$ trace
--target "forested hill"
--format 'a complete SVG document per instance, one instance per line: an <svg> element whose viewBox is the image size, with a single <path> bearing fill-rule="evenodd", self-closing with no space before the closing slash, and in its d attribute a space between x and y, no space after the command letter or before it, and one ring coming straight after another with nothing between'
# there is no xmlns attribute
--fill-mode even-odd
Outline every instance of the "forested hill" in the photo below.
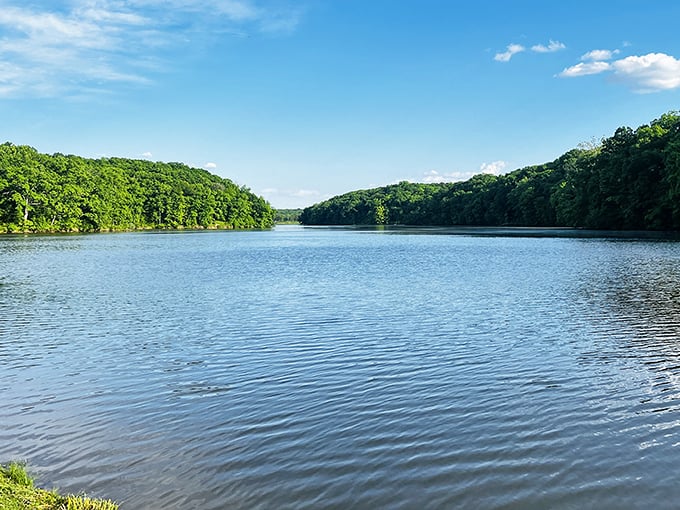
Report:
<svg viewBox="0 0 680 510"><path fill-rule="evenodd" d="M680 230L680 114L673 112L635 130L627 127L619 128L612 137L604 139L598 146L570 151L550 163L523 168L501 176L479 174L464 182L440 184L420 184L405 182L385 187L348 193L309 207L302 212L300 222L311 225L332 224L474 225L547 226L583 227L598 229L631 229Z"/></svg>
<svg viewBox="0 0 680 510"><path fill-rule="evenodd" d="M81 232L127 230L149 228L269 228L273 222L273 211L268 203L245 188L203 170L176 163L164 163L118 158L87 159L78 156L57 154L49 155L38 153L34 148L6 143L0 146L0 232Z"/></svg>

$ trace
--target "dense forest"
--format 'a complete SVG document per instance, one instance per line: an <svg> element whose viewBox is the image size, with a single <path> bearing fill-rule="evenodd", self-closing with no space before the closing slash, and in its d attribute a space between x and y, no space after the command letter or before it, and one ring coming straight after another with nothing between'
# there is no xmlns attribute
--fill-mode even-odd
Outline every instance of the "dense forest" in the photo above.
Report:
<svg viewBox="0 0 680 510"><path fill-rule="evenodd" d="M634 130L627 127L618 128L614 135L593 146L571 150L552 162L524 168L502 175L479 174L464 182L436 184L401 183L380 188L351 192L305 208L299 220L304 224L316 225L365 224L515 226L555 226L612 229L680 230L680 114L672 112Z"/></svg>
<svg viewBox="0 0 680 510"><path fill-rule="evenodd" d="M299 218L302 212L302 209L275 209L274 223L299 223Z"/></svg>
<svg viewBox="0 0 680 510"><path fill-rule="evenodd" d="M164 163L118 158L87 159L78 156L57 154L49 155L38 153L34 148L6 143L0 146L0 232L88 232L126 230L150 228L267 228L272 225L274 212L266 201L232 182L200 169L192 168L180 163Z"/></svg>

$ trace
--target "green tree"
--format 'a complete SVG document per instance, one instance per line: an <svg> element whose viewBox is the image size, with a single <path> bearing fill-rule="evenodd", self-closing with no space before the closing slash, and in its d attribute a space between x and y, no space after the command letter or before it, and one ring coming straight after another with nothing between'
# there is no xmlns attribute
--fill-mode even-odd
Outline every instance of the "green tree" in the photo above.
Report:
<svg viewBox="0 0 680 510"><path fill-rule="evenodd" d="M235 228L269 228L273 222L273 212L268 203L245 188L240 188L231 181L179 163L158 163L120 158L106 158L94 160L60 154L48 155L40 154L33 148L6 143L0 146L0 231L87 231L120 230L152 227L159 228L212 227Z"/></svg>

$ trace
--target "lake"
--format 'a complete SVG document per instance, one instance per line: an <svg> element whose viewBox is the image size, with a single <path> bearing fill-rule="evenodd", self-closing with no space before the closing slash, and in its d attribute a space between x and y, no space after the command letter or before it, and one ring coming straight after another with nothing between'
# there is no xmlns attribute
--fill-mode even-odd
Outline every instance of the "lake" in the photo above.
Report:
<svg viewBox="0 0 680 510"><path fill-rule="evenodd" d="M663 239L579 237L485 230L371 229L279 227L265 232L151 232L89 235L0 236L0 460L25 459L42 486L115 499L123 509L474 508L677 508L680 492L676 471L680 463L680 243Z"/></svg>

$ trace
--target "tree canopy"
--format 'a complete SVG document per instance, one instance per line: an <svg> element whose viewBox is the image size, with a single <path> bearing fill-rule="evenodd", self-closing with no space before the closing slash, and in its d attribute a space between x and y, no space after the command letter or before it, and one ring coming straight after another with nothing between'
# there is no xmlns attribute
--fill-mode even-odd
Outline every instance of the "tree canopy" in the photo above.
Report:
<svg viewBox="0 0 680 510"><path fill-rule="evenodd" d="M0 146L0 232L88 232L126 230L149 228L267 228L272 225L274 212L266 201L229 180L180 163L165 163L119 158L88 159L76 156L59 154L49 155L39 153L34 148L6 143Z"/></svg>
<svg viewBox="0 0 680 510"><path fill-rule="evenodd" d="M274 223L298 223L300 214L302 213L302 209L280 209L275 209Z"/></svg>
<svg viewBox="0 0 680 510"><path fill-rule="evenodd" d="M579 227L601 229L626 229L673 230L680 229L680 114L672 112L634 130L627 127L618 128L614 135L591 147L571 150L552 162L519 169L504 175L479 174L464 182L433 184L402 182L395 185L343 194L304 209L300 217L302 224L378 224L437 225Z"/></svg>

